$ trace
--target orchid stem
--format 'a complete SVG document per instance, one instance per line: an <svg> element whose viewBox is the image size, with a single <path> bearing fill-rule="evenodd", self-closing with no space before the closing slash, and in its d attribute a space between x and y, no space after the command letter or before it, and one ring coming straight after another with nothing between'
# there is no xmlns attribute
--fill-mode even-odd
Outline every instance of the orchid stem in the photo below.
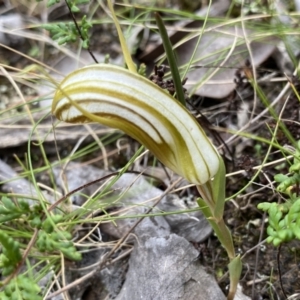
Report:
<svg viewBox="0 0 300 300"><path fill-rule="evenodd" d="M202 198L198 199L198 204L202 211L204 215L212 227L217 237L226 251L230 262L228 266L230 279L230 289L226 300L233 300L236 293L238 284L240 277L242 269L242 263L240 257L236 256L233 241L232 236L230 231L224 222L223 215L225 200L225 176L223 176L223 180L220 180L223 174L218 174L214 178L202 185L198 185L197 188ZM225 172L225 170L220 169L220 173Z"/></svg>
<svg viewBox="0 0 300 300"><path fill-rule="evenodd" d="M227 253L230 260L232 260L235 256L235 251L234 249L232 237L230 232L224 221L224 219L222 218L218 220L213 216L211 210L207 205L205 201L201 199L202 200L198 200L198 203L205 217L206 217L213 229L222 245L225 249Z"/></svg>

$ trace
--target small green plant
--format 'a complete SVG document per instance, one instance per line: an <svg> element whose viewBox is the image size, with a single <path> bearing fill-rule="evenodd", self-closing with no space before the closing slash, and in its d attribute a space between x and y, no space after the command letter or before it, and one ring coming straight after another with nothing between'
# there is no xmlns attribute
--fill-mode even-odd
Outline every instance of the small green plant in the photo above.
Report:
<svg viewBox="0 0 300 300"><path fill-rule="evenodd" d="M0 223L11 221L15 219L19 218L23 215L21 214L26 214L30 213L30 208L28 203L23 200L20 200L16 203L11 199L7 197L2 197L1 201L3 205L0 205Z"/></svg>
<svg viewBox="0 0 300 300"><path fill-rule="evenodd" d="M298 146L295 152L293 163L289 169L289 175L277 174L274 178L278 184L277 191L288 196L286 202L278 204L279 203L270 203L266 202L258 204L258 208L268 213L269 223L267 230L268 237L267 242L271 243L275 246L278 246L285 242L288 242L294 239L300 239L300 197L299 193L300 183L300 142L298 142Z"/></svg>
<svg viewBox="0 0 300 300"><path fill-rule="evenodd" d="M71 22L66 23L62 22L54 24L46 24L42 26L42 27L50 32L52 36L52 39L56 41L60 45L68 43L76 42L79 36L82 40L82 47L88 50L89 46L89 31L92 26L92 23L88 21L85 15L84 15L81 20L77 23ZM74 0L72 1L68 0L67 3L72 13L76 13L81 11L80 10L77 5L89 3L89 0ZM60 2L60 0L49 0L47 4L48 7L52 6L55 4Z"/></svg>
<svg viewBox="0 0 300 300"><path fill-rule="evenodd" d="M0 261L0 268L3 277L8 276L0 284L3 288L0 294L0 299L42 299L38 294L41 290L34 281L29 278L27 274L21 274L17 276L22 262L22 259L39 257L39 260L43 260L41 253L43 252L45 264L50 254L57 257L57 261L61 260L60 252L67 258L73 260L81 260L81 255L74 246L72 239L71 229L66 227L63 223L65 215L56 213L50 214L46 217L41 204L34 205L30 205L23 199L13 198L3 196L0 202L0 244L1 248ZM32 245L32 249L26 249L28 243L32 238L37 230L37 237ZM23 253L27 253L25 257L23 258ZM34 268L30 270L34 272Z"/></svg>
<svg viewBox="0 0 300 300"><path fill-rule="evenodd" d="M76 249L71 241L72 237L71 233L67 231L59 231L55 230L54 224L59 224L63 219L62 215L55 215L50 218L47 218L45 222L43 222L42 228L39 232L36 244L37 248L42 252L47 252L60 251L68 258L72 260L77 260L75 261L81 260L81 255Z"/></svg>
<svg viewBox="0 0 300 300"><path fill-rule="evenodd" d="M3 300L41 300L43 299L39 294L41 290L39 286L30 278L24 275L19 275L11 280L4 288L4 290L0 292L0 299Z"/></svg>
<svg viewBox="0 0 300 300"><path fill-rule="evenodd" d="M12 273L20 261L21 261L22 257L20 250L20 246L19 243L9 236L4 232L0 232L0 242L2 246L2 252L0 255L0 264L1 272L3 276L6 276Z"/></svg>

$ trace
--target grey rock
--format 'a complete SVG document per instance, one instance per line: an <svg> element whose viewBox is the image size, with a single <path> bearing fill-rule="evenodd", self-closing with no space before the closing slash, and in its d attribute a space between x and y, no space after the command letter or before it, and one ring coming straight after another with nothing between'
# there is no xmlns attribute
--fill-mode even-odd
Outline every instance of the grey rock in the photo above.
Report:
<svg viewBox="0 0 300 300"><path fill-rule="evenodd" d="M171 227L173 233L175 233L183 237L189 241L192 241L198 243L203 241L209 237L212 233L212 229L205 218L200 210L196 211L187 213L178 214L174 214L166 215L165 218ZM188 202L192 204L185 203L190 199L186 199L181 198L174 194L165 196L162 200L158 205L159 209L169 212L187 209L188 208L194 208L198 207L197 203L192 199Z"/></svg>
<svg viewBox="0 0 300 300"><path fill-rule="evenodd" d="M145 213L154 203L155 200L162 196L163 191L153 186L142 176L135 174L126 173L120 177L110 189L115 190L114 194L116 198L122 194L122 198L117 202L112 205L118 208L126 208L126 213L122 213L123 216L131 216ZM169 215L164 217L169 224L173 232L185 238L189 241L198 242L202 242L211 234L212 230L206 219L200 211ZM70 191L78 187L94 180L110 174L110 172L101 170L92 166L84 166L84 169L77 163L71 162L64 172L68 185ZM117 227L113 222L101 224L101 230L111 235L116 238L122 237L134 224L138 218L121 219L116 221ZM157 206L157 210L165 212L182 211L192 207L186 207L185 201L176 195L168 195L163 197ZM87 187L75 194L71 196L74 205L82 205L86 199L81 194L92 195L103 182ZM63 185L60 174L61 171L58 167L53 170L59 186ZM197 203L193 203L193 208L197 207Z"/></svg>
<svg viewBox="0 0 300 300"><path fill-rule="evenodd" d="M120 293L116 299L119 300L153 299L158 300L189 299L208 300L225 300L225 297L212 276L206 273L204 269L197 260L198 253L190 243L185 239L175 234L164 237L154 237L150 236L145 233L139 239L135 246L129 262L129 268L125 282Z"/></svg>
<svg viewBox="0 0 300 300"><path fill-rule="evenodd" d="M26 27L25 26L21 15L16 13L12 13L5 15L1 15L0 22L0 43L7 45L10 45L25 41L24 40L24 37L22 32L22 28Z"/></svg>
<svg viewBox="0 0 300 300"><path fill-rule="evenodd" d="M31 199L36 198L41 196L34 186L27 180L21 177L7 164L4 161L0 160L0 187L2 191L8 194L12 193L21 195L27 201L29 205L33 205L38 202ZM47 201L53 204L53 198L46 192L40 192Z"/></svg>

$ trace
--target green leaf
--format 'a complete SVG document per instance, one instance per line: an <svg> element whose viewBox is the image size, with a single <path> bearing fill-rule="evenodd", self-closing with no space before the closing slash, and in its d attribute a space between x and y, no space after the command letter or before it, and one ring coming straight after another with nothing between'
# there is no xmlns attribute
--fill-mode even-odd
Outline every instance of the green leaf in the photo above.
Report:
<svg viewBox="0 0 300 300"><path fill-rule="evenodd" d="M273 240L273 244L276 248L277 247L282 243L282 240L278 238L274 238Z"/></svg>
<svg viewBox="0 0 300 300"><path fill-rule="evenodd" d="M278 185L277 189L278 191L284 193L282 192L286 192L287 189L291 187L295 184L299 182L299 175L297 174L292 175L294 176L289 177Z"/></svg>
<svg viewBox="0 0 300 300"><path fill-rule="evenodd" d="M277 234L273 227L269 226L267 228L267 235L268 233L269 237L273 237L277 236Z"/></svg>
<svg viewBox="0 0 300 300"><path fill-rule="evenodd" d="M214 178L212 182L213 196L213 197L215 201L214 218L219 219L223 217L225 201L226 178L226 172L225 165L223 160L220 156L219 159L219 169Z"/></svg>
<svg viewBox="0 0 300 300"><path fill-rule="evenodd" d="M3 196L1 200L6 210L10 211L14 211L16 210L16 206L13 201L10 198L4 197Z"/></svg>
<svg viewBox="0 0 300 300"><path fill-rule="evenodd" d="M22 259L22 256L20 251L20 247L19 243L2 231L0 231L0 242L2 246L2 253L0 257L0 265L2 268L2 274L6 276L12 273L14 269L17 265Z"/></svg>
<svg viewBox="0 0 300 300"><path fill-rule="evenodd" d="M80 12L80 10L76 5L72 5L71 7L71 11L74 13Z"/></svg>
<svg viewBox="0 0 300 300"><path fill-rule="evenodd" d="M53 232L54 228L54 225L60 223L62 221L63 217L62 215L53 215L49 217L43 222L42 228L46 231L45 232L49 233Z"/></svg>
<svg viewBox="0 0 300 300"><path fill-rule="evenodd" d="M4 216L6 215L2 216L0 214L0 223L3 223L14 220L14 219L18 219L20 217L21 213L9 213L11 214Z"/></svg>
<svg viewBox="0 0 300 300"><path fill-rule="evenodd" d="M290 241L295 237L292 230L287 228L285 229L284 229L278 232L278 238L283 242L288 242Z"/></svg>
<svg viewBox="0 0 300 300"><path fill-rule="evenodd" d="M69 232L65 231L61 231L48 233L42 230L40 230L38 234L38 237L36 243L36 247L42 252L51 252L60 251L68 258L72 260L77 260L75 261L81 260L82 257L80 252L78 252L73 243L71 240L72 236Z"/></svg>
<svg viewBox="0 0 300 300"><path fill-rule="evenodd" d="M29 277L24 275L25 274L21 274L11 280L3 289L4 290L0 292L0 299L3 300L41 300L43 299L41 295L39 295L40 291L41 291L40 287L36 284L36 282Z"/></svg>
<svg viewBox="0 0 300 300"><path fill-rule="evenodd" d="M281 174L277 174L274 176L274 180L279 183L280 183L288 179L289 177L286 175Z"/></svg>
<svg viewBox="0 0 300 300"><path fill-rule="evenodd" d="M157 25L159 29L163 44L164 48L171 71L176 91L176 96L178 100L182 105L186 106L185 96L184 93L182 85L182 81L178 70L177 63L173 49L167 31L165 27L162 19L158 13L155 13L155 17Z"/></svg>
<svg viewBox="0 0 300 300"><path fill-rule="evenodd" d="M82 46L84 49L88 49L89 47L89 41L88 40L84 40Z"/></svg>
<svg viewBox="0 0 300 300"><path fill-rule="evenodd" d="M298 163L293 165L289 168L290 173L291 172L299 172L300 168L300 163Z"/></svg>
<svg viewBox="0 0 300 300"><path fill-rule="evenodd" d="M300 216L300 198L296 200L292 205L289 210L288 215L288 222L290 223L295 220L297 220Z"/></svg>
<svg viewBox="0 0 300 300"><path fill-rule="evenodd" d="M55 4L60 2L60 0L48 0L47 7L51 7L51 6L55 5ZM37 0L40 1L44 1L42 0Z"/></svg>
<svg viewBox="0 0 300 300"><path fill-rule="evenodd" d="M264 211L268 211L271 205L272 204L268 202L264 202L259 204L258 203L257 208Z"/></svg>

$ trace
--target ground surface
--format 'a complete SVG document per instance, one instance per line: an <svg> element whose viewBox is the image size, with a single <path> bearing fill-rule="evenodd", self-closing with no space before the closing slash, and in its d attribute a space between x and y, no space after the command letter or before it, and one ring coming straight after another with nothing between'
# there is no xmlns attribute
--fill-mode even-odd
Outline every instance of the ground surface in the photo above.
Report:
<svg viewBox="0 0 300 300"><path fill-rule="evenodd" d="M276 186L273 181L273 176L279 172L286 175L289 166L286 161L279 164L271 165L260 170L250 186L236 197L226 203L225 216L226 223L233 233L234 243L236 250L243 258L243 269L241 282L245 294L252 299L285 299L284 293L288 296L296 295L292 299L300 299L296 294L300 292L300 244L297 240L284 245L279 249L265 242L267 222L266 215L256 207L261 202L276 201L284 201L283 197L276 190ZM233 124L239 130L242 111L246 110L247 120L259 115L266 107L258 96L254 107L255 96L253 90L253 85L245 82L249 77L242 81L243 70L237 69L242 75L237 75L237 82L235 90L222 99L214 99L197 95L190 98L191 108L196 114L198 109L209 119L212 125L207 128L208 133L217 145L216 133L225 140L230 136L228 132ZM269 146L265 143L250 138L244 139L240 137L227 145L227 150L223 150L228 172L239 174L228 176L226 197L233 195L239 191L251 180L258 170L253 167L259 166L265 157ZM195 245L199 251L199 258L210 274L214 274L219 281L221 287L225 292L229 281L226 275L228 262L225 252L215 237L211 236L207 241ZM14 124L17 115L26 111L18 94L8 78L3 71L0 78L1 96L0 103L2 111L1 124ZM280 114L282 107L286 104L281 117L296 141L300 138L299 107L299 100L292 92L289 98L286 94L276 107L276 111ZM101 52L105 54L110 53L112 60L120 55L116 32L110 24L93 31L91 47L95 52L101 45ZM255 123L245 129L246 134L268 139L272 138L270 131L276 127L276 121L267 113ZM20 55L12 50L0 47L0 61L7 66L7 70L14 72L9 67L17 68L23 70L32 64L32 60ZM1 148L0 157L14 168L18 166L12 154L16 154L22 161L27 147L25 139ZM129 140L131 144L130 150L112 154L108 161L110 170L115 170L123 166L134 152L137 146L135 142ZM275 57L268 57L261 66L256 68L258 79L268 73L260 70L266 69L276 71L276 77L284 76ZM30 54L40 43L27 39L22 39L9 43L11 47L23 53ZM46 44L43 54L44 58L37 54L36 59L43 60L50 66L53 62L60 59L61 55L54 46ZM269 82L261 85L270 102L274 100L283 88L283 84ZM22 93L28 101L35 100L39 92L35 88L36 80L30 86L23 84L22 79L16 77ZM69 136L66 140L66 147L59 145L60 154L66 156L76 142ZM292 146L283 132L279 129L276 138L279 145L286 146ZM271 162L282 158L282 154L272 147L267 162ZM55 161L56 153L52 144L45 144L45 149L50 160ZM93 153L79 159L87 162L95 160L102 153L99 149ZM41 167L43 163L37 150L34 163L36 168ZM22 16L26 10L23 6L19 6L15 11ZM100 160L93 164L103 169L105 163ZM141 56L146 47L141 47L137 53L137 58ZM115 150L115 146L110 144L107 148L108 153ZM34 109L40 105L35 101L28 106ZM153 162L153 158L149 157L149 165ZM65 13L61 19L68 18ZM281 276L278 272L279 263Z"/></svg>

